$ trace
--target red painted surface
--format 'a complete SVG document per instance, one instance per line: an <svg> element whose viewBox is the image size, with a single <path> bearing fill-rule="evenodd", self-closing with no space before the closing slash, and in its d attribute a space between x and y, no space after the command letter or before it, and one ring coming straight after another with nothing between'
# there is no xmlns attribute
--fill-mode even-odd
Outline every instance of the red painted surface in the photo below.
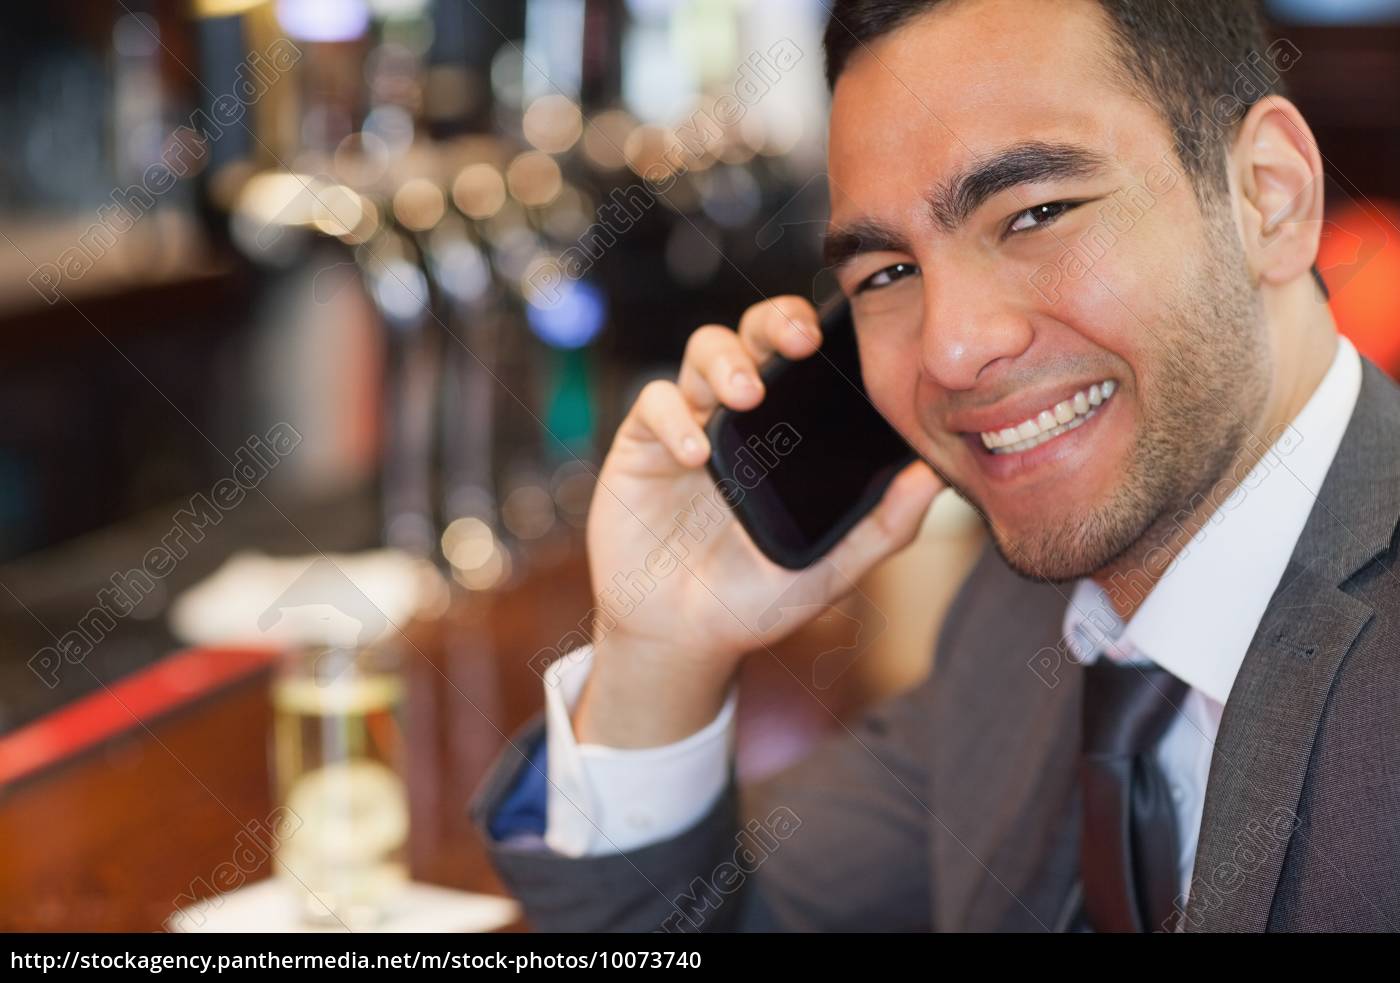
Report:
<svg viewBox="0 0 1400 983"><path fill-rule="evenodd" d="M271 665L279 655L275 648L195 648L177 652L155 664L77 700L0 738L0 787L65 760L123 732L142 727L166 713Z"/></svg>

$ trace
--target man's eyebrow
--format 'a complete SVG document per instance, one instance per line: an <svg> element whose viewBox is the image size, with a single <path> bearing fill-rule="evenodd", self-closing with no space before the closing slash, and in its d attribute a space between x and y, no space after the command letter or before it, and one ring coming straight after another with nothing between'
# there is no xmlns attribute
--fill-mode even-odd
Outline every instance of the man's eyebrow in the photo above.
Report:
<svg viewBox="0 0 1400 983"><path fill-rule="evenodd" d="M1026 183L1091 176L1107 169L1110 162L1104 155L1075 144L1028 142L1009 147L979 161L940 183L927 197L930 212L936 224L946 232L956 231L987 200L999 193ZM863 219L844 226L830 228L823 237L823 256L826 267L835 267L861 253L878 251L909 252L908 242L901 234L878 221Z"/></svg>
<svg viewBox="0 0 1400 983"><path fill-rule="evenodd" d="M908 244L904 237L887 226L873 220L860 220L851 224L828 229L823 238L823 253L824 265L829 268L840 265L858 254L878 251L909 252Z"/></svg>
<svg viewBox="0 0 1400 983"><path fill-rule="evenodd" d="M948 232L956 230L987 200L997 194L1019 185L1039 181L1084 177L1106 170L1110 162L1105 156L1078 145L1059 143L1029 142L1013 146L983 158L963 171L941 182L928 196L928 203L933 219L939 227Z"/></svg>

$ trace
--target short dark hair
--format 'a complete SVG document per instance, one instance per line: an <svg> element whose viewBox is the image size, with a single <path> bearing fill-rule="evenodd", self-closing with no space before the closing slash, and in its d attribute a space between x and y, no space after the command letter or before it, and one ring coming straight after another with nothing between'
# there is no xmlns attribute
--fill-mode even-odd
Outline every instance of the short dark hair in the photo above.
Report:
<svg viewBox="0 0 1400 983"><path fill-rule="evenodd" d="M1274 54L1257 1L1247 0L1097 0L1108 17L1124 83L1158 109L1172 131L1177 154L1200 193L1221 192L1227 186L1223 155L1247 109L1269 94L1285 94L1279 66L1266 63L1265 58ZM947 0L834 0L824 39L828 83L833 87L854 52Z"/></svg>

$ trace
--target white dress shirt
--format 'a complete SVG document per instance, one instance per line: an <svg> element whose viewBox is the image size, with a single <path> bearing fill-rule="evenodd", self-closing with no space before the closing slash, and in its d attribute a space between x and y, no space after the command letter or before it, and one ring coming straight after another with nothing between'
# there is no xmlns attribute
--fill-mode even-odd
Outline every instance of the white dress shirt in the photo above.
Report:
<svg viewBox="0 0 1400 983"><path fill-rule="evenodd" d="M1233 682L1269 601L1278 586L1350 420L1360 390L1361 361L1353 346L1343 337L1331 367L1307 403L1248 476L1195 535L1124 626L1098 584L1086 578L1075 587L1063 622L1070 656L1090 662L1101 651L1113 659L1156 663L1192 687L1158 750L1171 789L1182 833L1181 874L1186 896L1194 860L1214 742ZM585 648L560 659L545 676L549 780L546 844L560 854L579 856L624 852L675 836L701 820L725 789L733 743L734 694L716 719L700 731L675 744L643 750L619 750L575 743L570 723L571 712L591 664L591 653Z"/></svg>

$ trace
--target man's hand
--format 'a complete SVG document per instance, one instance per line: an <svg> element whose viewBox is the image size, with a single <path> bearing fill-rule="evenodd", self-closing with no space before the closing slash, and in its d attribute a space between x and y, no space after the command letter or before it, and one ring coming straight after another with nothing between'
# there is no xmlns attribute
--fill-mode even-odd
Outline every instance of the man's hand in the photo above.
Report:
<svg viewBox="0 0 1400 983"><path fill-rule="evenodd" d="M720 405L742 411L758 406L765 397L758 370L777 353L792 360L813 356L821 342L817 311L803 298L788 296L763 301L746 310L737 332L715 324L701 327L690 336L677 382L655 381L645 387L620 427L602 468L588 519L587 542L592 583L600 608L615 576L645 569L647 556L659 549L672 549L665 574L609 631L597 630L594 667L573 718L578 742L631 748L668 744L700 729L717 714L743 653L778 642L800 624L788 617L766 630L759 629L760 613L801 580L784 605L815 613L845 593L851 581L911 540L941 483L926 464L917 460L900 473L878 506L829 553L830 562L800 573L773 564L756 547L719 498L704 466L711 450L703 428ZM712 503L722 518L708 525L691 523L696 535L676 532L682 516L693 510L697 496ZM821 434L799 434L819 442Z"/></svg>

